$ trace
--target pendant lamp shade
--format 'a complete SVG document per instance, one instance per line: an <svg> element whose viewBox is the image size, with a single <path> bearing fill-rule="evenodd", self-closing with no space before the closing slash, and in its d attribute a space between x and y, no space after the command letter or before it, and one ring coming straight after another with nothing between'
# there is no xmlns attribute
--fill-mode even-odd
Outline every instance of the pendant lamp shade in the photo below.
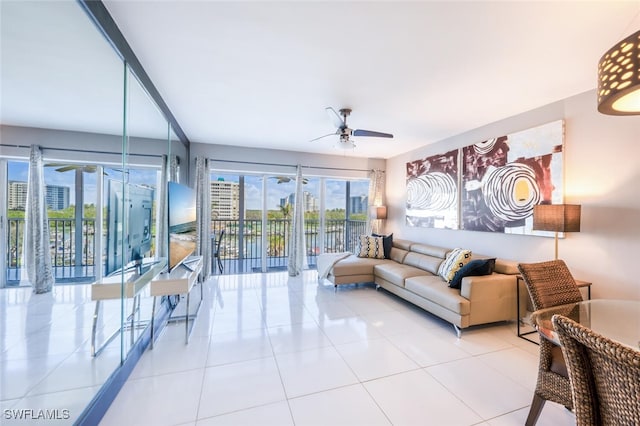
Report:
<svg viewBox="0 0 640 426"><path fill-rule="evenodd" d="M598 70L598 111L604 114L613 115L640 115L640 31L637 31L615 45L605 53L599 61Z"/></svg>

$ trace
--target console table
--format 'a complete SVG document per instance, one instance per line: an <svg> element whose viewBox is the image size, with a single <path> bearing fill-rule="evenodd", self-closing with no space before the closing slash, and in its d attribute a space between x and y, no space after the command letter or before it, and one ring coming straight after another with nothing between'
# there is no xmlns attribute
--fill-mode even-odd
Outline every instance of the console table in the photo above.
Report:
<svg viewBox="0 0 640 426"><path fill-rule="evenodd" d="M183 263L170 272L163 272L150 282L150 292L153 297L153 304L151 322L151 341L150 346L153 350L154 340L154 326L157 296L165 296L186 294L186 311L185 315L177 316L170 315L168 322L185 321L185 344L188 344L190 334L194 324L194 320L197 315L203 300L203 284L200 285L200 299L195 312L192 316L189 311L190 299L190 293L202 269L203 261L202 256L191 256Z"/></svg>
<svg viewBox="0 0 640 426"><path fill-rule="evenodd" d="M524 331L522 330L522 326L525 322L523 317L521 313L520 292L521 282L524 283L524 278L518 274L516 284L517 322L517 336L532 343L539 344L538 342L527 337L532 334L537 334L537 330L533 329L534 330ZM590 282L579 280L574 280L579 288L587 288L587 300L591 300L591 287L592 283ZM527 301L529 301L530 297L528 292L525 287L527 297ZM533 324L529 323L530 327L528 328L533 328Z"/></svg>
<svg viewBox="0 0 640 426"><path fill-rule="evenodd" d="M130 324L125 327L131 331L131 336L132 344L134 339L135 319L135 312L139 308L140 298L140 294L150 281L164 269L166 265L166 258L141 263L141 274L136 267L121 273L104 278L100 281L91 285L91 300L96 302L92 325L91 348L91 354L94 358L106 347L125 326L123 323L112 335L111 334L99 348L96 348L96 341L97 323L101 308L102 301L107 300L111 300L124 298L129 299L134 299L130 316Z"/></svg>

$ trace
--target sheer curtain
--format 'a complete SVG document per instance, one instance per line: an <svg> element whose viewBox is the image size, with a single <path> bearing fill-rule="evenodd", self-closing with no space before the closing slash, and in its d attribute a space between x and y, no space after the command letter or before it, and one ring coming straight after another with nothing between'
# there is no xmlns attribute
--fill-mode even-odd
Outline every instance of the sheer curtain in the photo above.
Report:
<svg viewBox="0 0 640 426"><path fill-rule="evenodd" d="M384 196L385 180L384 171L376 169L370 172L369 190L368 197L368 205L369 209L367 216L367 228L371 230L374 233L379 233L380 224L380 220L375 219L371 220L370 213L373 207L375 207L384 205Z"/></svg>
<svg viewBox="0 0 640 426"><path fill-rule="evenodd" d="M50 243L46 199L46 189L44 181L43 160L40 148L36 145L32 145L30 155L25 221L24 242L23 251L27 276L33 287L34 293L45 293L51 291L54 281L49 243Z"/></svg>
<svg viewBox="0 0 640 426"><path fill-rule="evenodd" d="M211 247L210 242L211 210L210 181L209 172L209 161L207 157L198 156L196 159L196 190L197 228L197 235L196 254L203 257L203 268L201 276L205 279L209 278L211 267Z"/></svg>
<svg viewBox="0 0 640 426"><path fill-rule="evenodd" d="M177 156L173 155L169 156L163 154L158 190L157 203L158 209L156 217L156 258L168 258L168 202L167 181L177 181Z"/></svg>
<svg viewBox="0 0 640 426"><path fill-rule="evenodd" d="M306 266L306 249L304 215L303 185L302 168L298 164L296 174L296 179L294 209L292 224L292 229L290 233L288 268L289 276L295 276L300 275Z"/></svg>

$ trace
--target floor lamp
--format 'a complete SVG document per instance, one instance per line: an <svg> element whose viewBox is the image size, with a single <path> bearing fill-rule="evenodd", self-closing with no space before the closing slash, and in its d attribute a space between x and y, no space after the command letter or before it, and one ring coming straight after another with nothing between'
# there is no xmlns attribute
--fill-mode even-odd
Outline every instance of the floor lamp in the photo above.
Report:
<svg viewBox="0 0 640 426"><path fill-rule="evenodd" d="M380 233L380 227L381 221L387 218L387 206L371 206L370 209L370 219L375 220L375 233Z"/></svg>
<svg viewBox="0 0 640 426"><path fill-rule="evenodd" d="M542 205L535 205L533 211L533 230L550 231L555 233L555 259L558 259L558 232L580 232L581 205L557 204L544 204Z"/></svg>

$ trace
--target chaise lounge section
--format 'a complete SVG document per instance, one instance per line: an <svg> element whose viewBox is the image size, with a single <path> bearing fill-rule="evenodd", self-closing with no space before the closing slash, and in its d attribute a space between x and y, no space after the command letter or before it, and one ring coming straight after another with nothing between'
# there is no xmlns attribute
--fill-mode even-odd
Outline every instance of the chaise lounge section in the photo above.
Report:
<svg viewBox="0 0 640 426"><path fill-rule="evenodd" d="M460 337L462 329L477 325L516 319L516 287L518 270L516 262L496 258L494 270L490 275L462 277L460 289L449 287L448 283L438 274L438 269L452 249L443 248L404 240L394 240L388 259L363 258L352 255L337 260L329 270L326 277L335 286L354 283L373 282L380 287L451 323ZM488 256L473 255L471 259L484 259Z"/></svg>

